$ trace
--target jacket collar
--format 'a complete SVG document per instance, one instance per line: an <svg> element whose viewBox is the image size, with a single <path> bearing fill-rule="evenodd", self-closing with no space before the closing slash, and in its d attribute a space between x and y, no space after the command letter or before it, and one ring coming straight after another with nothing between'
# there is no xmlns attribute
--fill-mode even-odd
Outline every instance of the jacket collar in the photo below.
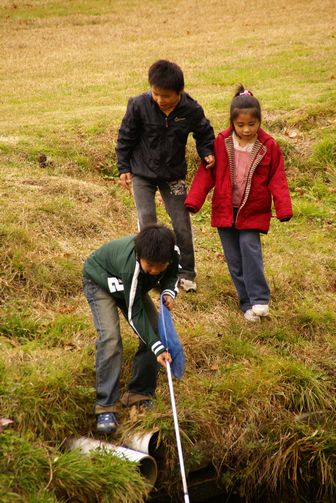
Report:
<svg viewBox="0 0 336 503"><path fill-rule="evenodd" d="M187 101L187 93L183 91L181 95L181 98L179 102L169 115L179 111L186 103ZM165 116L164 112L162 112L154 100L153 101L151 90L149 90L148 93L147 93L150 99L152 106L154 106L161 114Z"/></svg>
<svg viewBox="0 0 336 503"><path fill-rule="evenodd" d="M261 128L259 128L257 138L261 144L264 144L269 140L273 138ZM226 129L219 133L219 135L223 137L225 139L232 135L233 129L231 126L230 127Z"/></svg>

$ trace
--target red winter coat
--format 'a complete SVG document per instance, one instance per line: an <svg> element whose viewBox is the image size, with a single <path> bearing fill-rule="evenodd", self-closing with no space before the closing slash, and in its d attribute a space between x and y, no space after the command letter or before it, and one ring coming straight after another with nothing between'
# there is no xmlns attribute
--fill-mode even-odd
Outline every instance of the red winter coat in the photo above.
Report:
<svg viewBox="0 0 336 503"><path fill-rule="evenodd" d="M272 213L272 196L274 202L277 218L281 220L289 220L293 214L288 186L284 168L283 156L279 147L275 140L263 130L259 129L256 143L253 148L251 155L251 159L244 196L236 217L235 227L240 230L247 229L255 229L265 233L269 230L270 220ZM233 213L231 180L233 179L234 161L234 149L231 127L218 134L214 144L216 163L214 168L207 170L201 162L185 202L186 208L190 211L195 212L199 211L203 204L209 191L215 187L212 199L212 206L211 225L215 227L233 227Z"/></svg>

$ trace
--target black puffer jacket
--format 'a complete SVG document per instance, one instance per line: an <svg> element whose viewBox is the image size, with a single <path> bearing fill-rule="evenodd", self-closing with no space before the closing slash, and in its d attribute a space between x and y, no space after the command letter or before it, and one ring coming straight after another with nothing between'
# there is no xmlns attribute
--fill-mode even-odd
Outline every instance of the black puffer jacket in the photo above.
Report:
<svg viewBox="0 0 336 503"><path fill-rule="evenodd" d="M182 93L180 102L174 110L167 117L153 100L150 91L129 100L126 113L124 117L119 131L116 149L119 173L131 172L136 175L151 179L170 181L186 178L187 167L185 157L185 149L189 132L193 133L196 143L196 147L199 155L202 159L213 152L214 130L205 116L202 107L186 93Z"/></svg>

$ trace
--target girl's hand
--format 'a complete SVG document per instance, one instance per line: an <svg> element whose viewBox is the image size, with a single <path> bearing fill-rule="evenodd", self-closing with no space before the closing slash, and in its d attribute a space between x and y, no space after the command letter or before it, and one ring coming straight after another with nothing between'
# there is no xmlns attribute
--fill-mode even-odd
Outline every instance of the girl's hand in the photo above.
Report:
<svg viewBox="0 0 336 503"><path fill-rule="evenodd" d="M214 167L215 163L215 156L211 154L205 157L204 156L205 166L206 169L210 169Z"/></svg>
<svg viewBox="0 0 336 503"><path fill-rule="evenodd" d="M120 182L123 187L131 193L132 191L132 176L131 172L127 172L120 175Z"/></svg>
<svg viewBox="0 0 336 503"><path fill-rule="evenodd" d="M166 367L166 362L167 360L170 364L172 361L172 360L171 356L169 352L166 351L162 353L157 357L157 362L164 367Z"/></svg>
<svg viewBox="0 0 336 503"><path fill-rule="evenodd" d="M174 303L174 299L169 295L164 295L163 298L163 304L170 310L172 310Z"/></svg>

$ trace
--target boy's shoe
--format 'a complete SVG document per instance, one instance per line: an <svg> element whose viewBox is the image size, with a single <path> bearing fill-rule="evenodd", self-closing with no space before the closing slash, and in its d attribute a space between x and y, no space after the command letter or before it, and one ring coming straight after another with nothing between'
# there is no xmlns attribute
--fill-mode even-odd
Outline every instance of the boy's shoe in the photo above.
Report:
<svg viewBox="0 0 336 503"><path fill-rule="evenodd" d="M115 432L117 428L118 424L117 420L114 413L112 412L107 412L103 413L97 414L97 432L101 433L105 433L107 434Z"/></svg>
<svg viewBox="0 0 336 503"><path fill-rule="evenodd" d="M139 402L137 404L141 410L146 411L146 410L150 410L154 409L154 404L152 400L150 399L146 399L148 400L143 400Z"/></svg>
<svg viewBox="0 0 336 503"><path fill-rule="evenodd" d="M263 316L268 316L269 312L269 306L268 304L264 305L260 305L258 304L252 306L252 310L255 315L265 317Z"/></svg>
<svg viewBox="0 0 336 503"><path fill-rule="evenodd" d="M195 281L184 278L181 278L179 281L179 285L184 291L189 292L196 292L197 288L197 286Z"/></svg>
<svg viewBox="0 0 336 503"><path fill-rule="evenodd" d="M142 417L145 413L154 408L154 405L152 400L148 399L149 400L143 400L135 403L131 406L129 410L130 420L134 423L138 421L140 417Z"/></svg>
<svg viewBox="0 0 336 503"><path fill-rule="evenodd" d="M253 311L252 309L248 309L244 314L244 318L248 321L255 322L259 322L260 320L260 316L256 315Z"/></svg>

